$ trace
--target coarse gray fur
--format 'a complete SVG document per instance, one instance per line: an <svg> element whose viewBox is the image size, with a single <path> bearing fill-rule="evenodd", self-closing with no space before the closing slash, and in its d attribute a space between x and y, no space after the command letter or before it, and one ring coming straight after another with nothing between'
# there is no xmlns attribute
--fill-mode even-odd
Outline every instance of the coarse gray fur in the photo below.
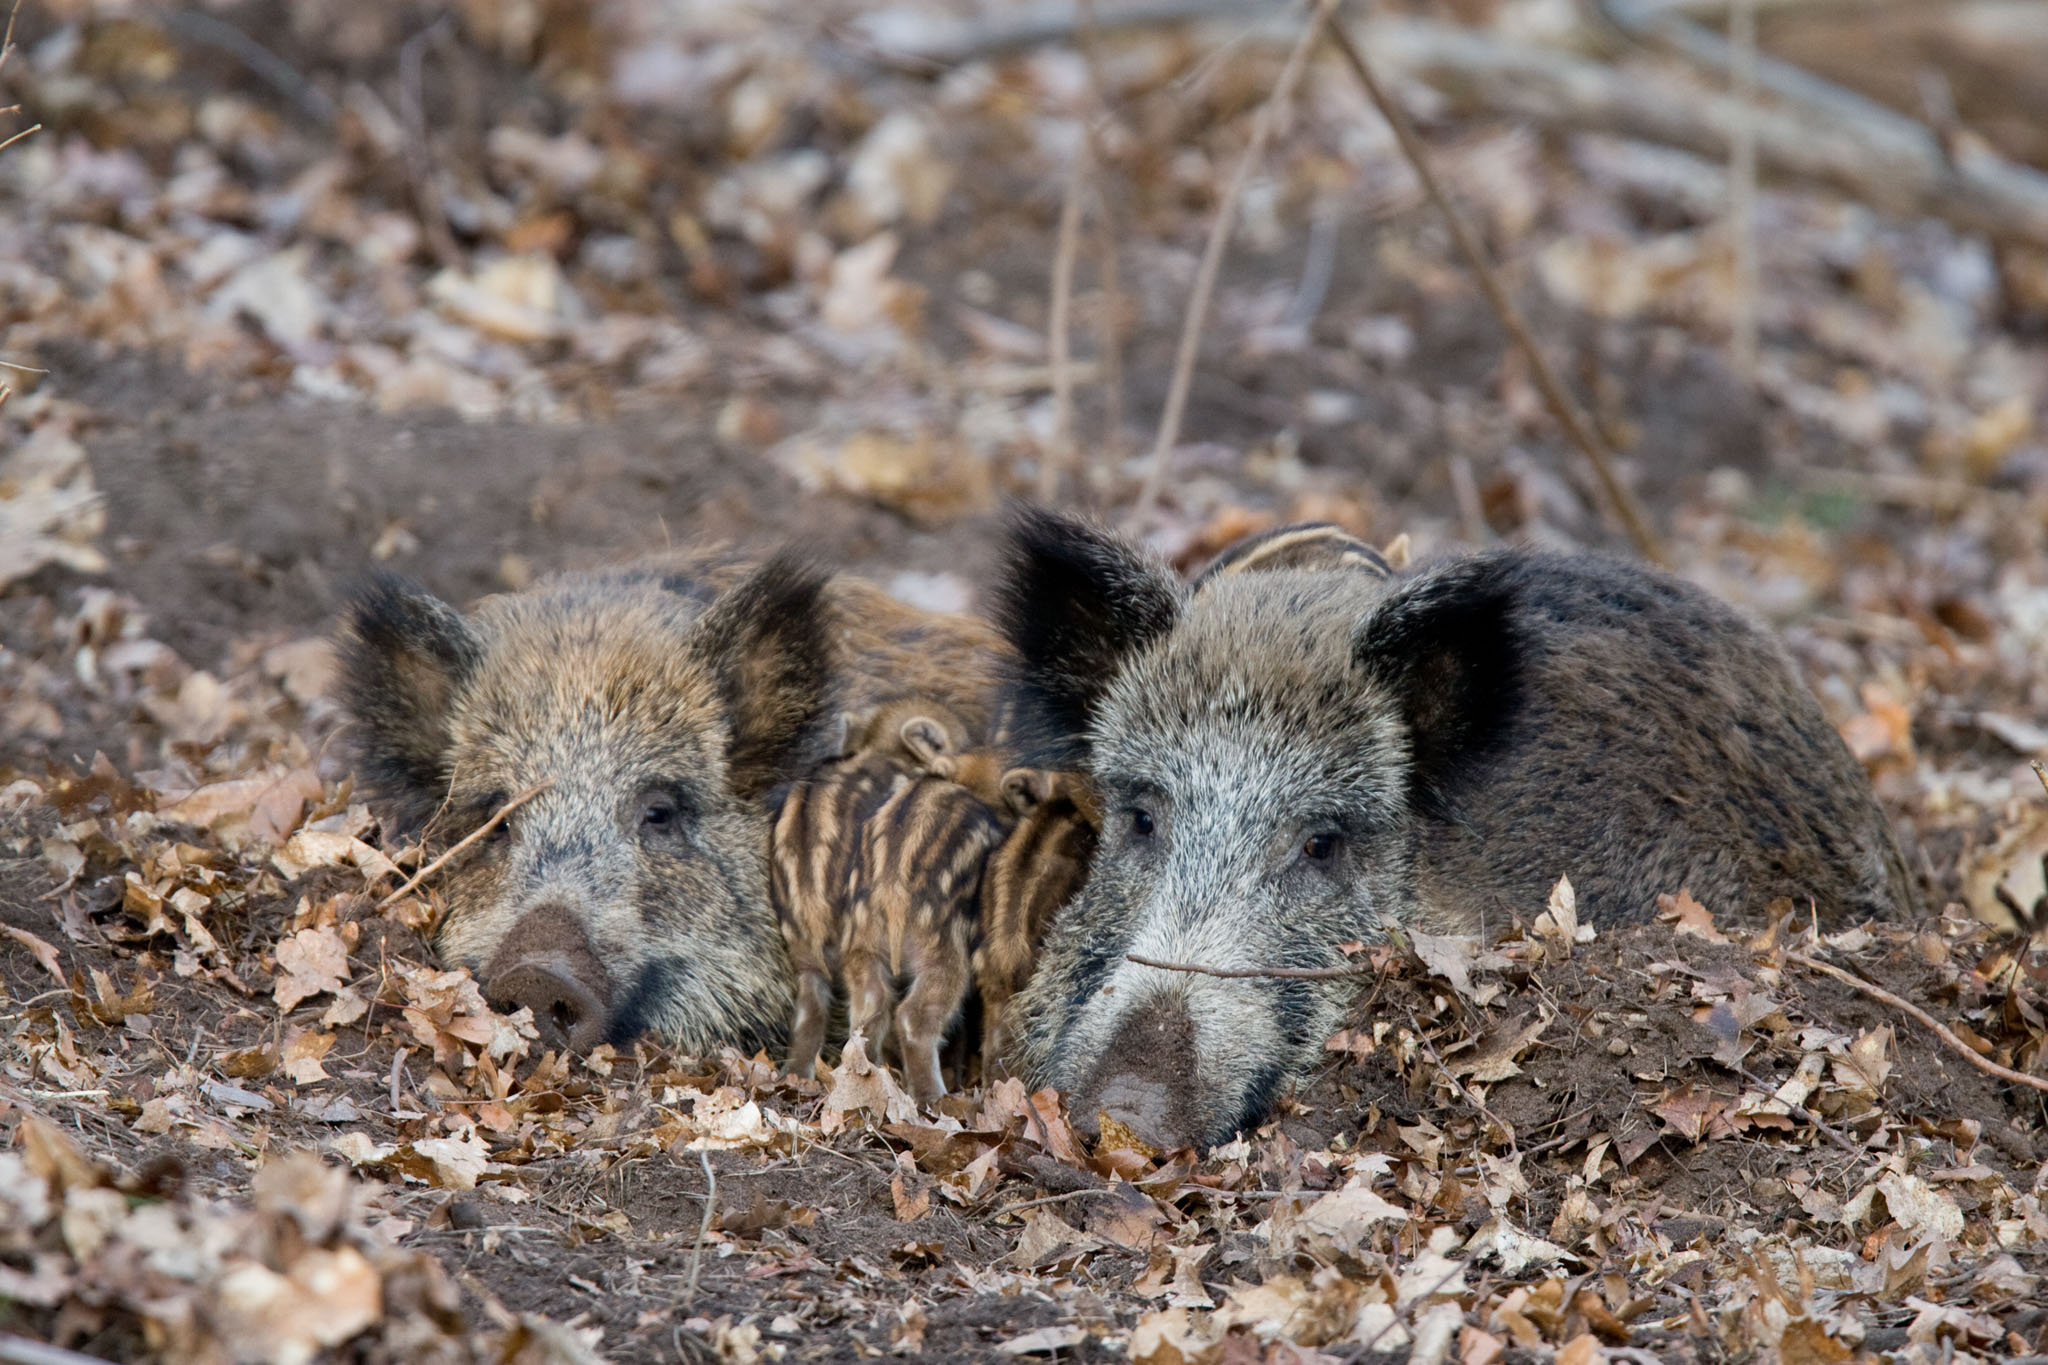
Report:
<svg viewBox="0 0 2048 1365"><path fill-rule="evenodd" d="M1188 594L1165 566L1091 524L1036 511L1019 516L998 616L1020 656L1022 709L1041 752L1084 765L1098 789L1105 825L1087 888L1055 921L1031 983L1015 1002L1023 1075L1071 1092L1084 1123L1106 1110L1162 1144L1212 1143L1262 1119L1284 1087L1310 1069L1353 995L1348 982L1213 978L1132 964L1125 955L1226 968L1337 966L1341 945L1408 924L1432 933L1468 933L1539 912L1558 877L1571 876L1583 920L1612 925L1651 917L1659 894L1688 889L1720 916L1753 918L1775 897L1811 898L1825 921L1895 914L1913 903L1904 865L1863 773L1769 634L1700 589L1658 571L1604 557L1503 550L1445 561L1393 578L1332 568L1217 574Z"/></svg>

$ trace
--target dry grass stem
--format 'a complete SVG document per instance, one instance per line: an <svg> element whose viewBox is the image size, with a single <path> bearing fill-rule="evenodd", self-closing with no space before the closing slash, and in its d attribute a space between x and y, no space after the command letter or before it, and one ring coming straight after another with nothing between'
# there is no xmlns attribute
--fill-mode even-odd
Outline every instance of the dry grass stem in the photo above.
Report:
<svg viewBox="0 0 2048 1365"><path fill-rule="evenodd" d="M507 801L490 818L422 868L403 884L379 902L378 909L383 910L414 891L430 877L463 851L485 837L521 806L553 785L553 781L546 781L529 788Z"/></svg>
<svg viewBox="0 0 2048 1365"><path fill-rule="evenodd" d="M1164 970L1200 975L1223 979L1277 979L1318 980L1337 979L1375 974L1376 970L1369 962L1329 968L1259 967L1249 968L1221 968L1195 964L1174 963L1126 953L1125 961Z"/></svg>
<svg viewBox="0 0 2048 1365"><path fill-rule="evenodd" d="M19 131L0 142L0 151L3 151L42 129L43 125L38 123Z"/></svg>
<svg viewBox="0 0 2048 1365"><path fill-rule="evenodd" d="M1923 1010L1900 997L1833 965L1798 952L1787 952L1787 959L1809 969L1831 977L1859 992L1904 1013L1934 1032L1948 1047L1980 1070L2008 1082L2048 1093L2048 1081L2007 1068L1980 1055L1952 1031Z"/></svg>
<svg viewBox="0 0 2048 1365"><path fill-rule="evenodd" d="M399 112L408 137L407 173L412 185L416 210L430 247L440 265L458 268L462 265L461 252L453 236L442 197L424 110L422 71L425 47L450 31L450 19L444 16L406 40L399 53Z"/></svg>
<svg viewBox="0 0 2048 1365"><path fill-rule="evenodd" d="M1756 96L1756 0L1735 0L1729 12L1732 96L1737 114L1732 132L1729 178L1729 226L1734 256L1734 289L1731 301L1731 362L1744 383L1754 383L1759 353L1759 296L1760 274L1755 217L1757 168Z"/></svg>
<svg viewBox="0 0 2048 1365"><path fill-rule="evenodd" d="M692 1254L684 1299L685 1308L694 1305L698 1292L704 1249L716 1211L717 1181L715 1170L709 1159L708 1148L700 1148L699 1155L707 1186L704 1198L704 1209Z"/></svg>
<svg viewBox="0 0 2048 1365"><path fill-rule="evenodd" d="M1208 310L1224 253L1244 191L1293 96L1310 54L1328 24L1336 0L1317 0L1315 9L1289 55L1271 94L1256 114L1249 143L1237 161L1223 190L1199 266L1184 322L1169 391L1151 457L1134 510L1134 517L1142 519L1155 507L1170 456L1178 440Z"/></svg>
<svg viewBox="0 0 2048 1365"><path fill-rule="evenodd" d="M1097 317L1097 347L1104 401L1104 428L1097 471L1099 476L1122 465L1125 406L1121 324L1124 308L1115 211L1104 173L1112 164L1102 134L1109 121L1108 85L1101 64L1094 0L1079 0L1077 39L1087 77L1091 116L1084 122L1095 201L1090 221L1101 301ZM1088 493L1085 480L1079 493Z"/></svg>
<svg viewBox="0 0 2048 1365"><path fill-rule="evenodd" d="M1073 422L1073 386L1069 321L1089 156L1085 140L1076 150L1065 188L1051 279L1048 344L1054 404L1054 430L1049 447L1043 452L1040 463L1039 498L1048 504L1056 499L1063 477L1074 461Z"/></svg>
<svg viewBox="0 0 2048 1365"><path fill-rule="evenodd" d="M1328 31L1334 45L1394 134L1401 149L1433 203L1443 215L1461 254L1465 257L1513 344L1522 352L1548 407L1570 440L1584 453L1600 486L1638 553L1655 564L1667 562L1633 497L1615 474L1609 454L1590 428L1575 402L1565 391L1499 281L1469 224L1446 195L1428 156L1404 111L1385 91L1341 25L1328 24Z"/></svg>

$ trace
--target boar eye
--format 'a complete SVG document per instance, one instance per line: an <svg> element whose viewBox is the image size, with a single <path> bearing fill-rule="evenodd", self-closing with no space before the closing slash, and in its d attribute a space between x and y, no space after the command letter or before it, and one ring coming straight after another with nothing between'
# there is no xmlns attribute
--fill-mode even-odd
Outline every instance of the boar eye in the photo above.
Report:
<svg viewBox="0 0 2048 1365"><path fill-rule="evenodd" d="M1339 842L1339 835L1327 832L1319 832L1306 839L1302 847L1303 856L1312 862L1322 863L1331 860L1335 855Z"/></svg>
<svg viewBox="0 0 2048 1365"><path fill-rule="evenodd" d="M493 792L475 804L475 819L471 828L479 826L493 817L505 804L507 798L504 794ZM498 843L510 838L510 826L514 817L509 816L491 827L483 842L488 843Z"/></svg>
<svg viewBox="0 0 2048 1365"><path fill-rule="evenodd" d="M641 821L643 828L666 828L676 823L680 815L679 807L672 797L660 793L641 798Z"/></svg>
<svg viewBox="0 0 2048 1365"><path fill-rule="evenodd" d="M1139 808L1133 808L1128 811L1131 833L1141 839L1150 838L1155 831L1155 821L1150 812Z"/></svg>

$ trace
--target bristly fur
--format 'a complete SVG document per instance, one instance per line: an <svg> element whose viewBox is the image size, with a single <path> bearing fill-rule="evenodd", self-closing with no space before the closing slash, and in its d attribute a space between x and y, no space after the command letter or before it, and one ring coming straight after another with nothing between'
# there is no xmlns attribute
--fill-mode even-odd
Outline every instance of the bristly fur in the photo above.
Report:
<svg viewBox="0 0 2048 1365"><path fill-rule="evenodd" d="M715 601L699 623L700 654L713 663L733 733L727 759L733 785L742 794L758 795L801 774L817 746L804 742L815 735L830 702L832 615L824 596L829 574L785 550Z"/></svg>
<svg viewBox="0 0 2048 1365"><path fill-rule="evenodd" d="M1434 819L1455 819L1457 791L1469 781L1482 779L1484 762L1500 749L1522 708L1524 678L1537 645L1515 620L1515 560L1484 556L1457 561L1414 578L1367 617L1357 632L1354 657L1362 671L1398 700L1408 730L1412 775L1411 798L1418 813Z"/></svg>
<svg viewBox="0 0 2048 1365"><path fill-rule="evenodd" d="M452 829L478 824L515 792L546 788L441 876L448 907L435 943L447 964L468 968L508 1008L529 1003L577 1048L654 1029L690 1050L775 1042L790 1021L792 975L769 895L767 862L776 791L810 770L830 747L825 717L843 706L865 711L908 688L934 695L977 728L991 722L1000 642L981 622L917 611L856 580L831 577L787 554L754 568L714 550L548 579L528 590L484 599L469 616L407 585L379 580L359 597L343 622L341 695L352 713L363 775L377 786L379 813L414 822L446 804Z"/></svg>
<svg viewBox="0 0 2048 1365"><path fill-rule="evenodd" d="M354 720L353 744L357 765L373 796L380 799L397 832L414 833L447 795L448 716L458 688L482 656L483 645L461 613L403 578L379 572L361 586L344 609L339 639L340 699Z"/></svg>
<svg viewBox="0 0 2048 1365"><path fill-rule="evenodd" d="M992 616L1019 658L1015 686L1019 748L1032 762L1049 767L1073 767L1086 751L1086 719L1127 653L1170 630L1179 613L1181 593L1170 570L1112 533L1089 522L1040 508L1022 507L1010 517L1008 567L994 587Z"/></svg>
<svg viewBox="0 0 2048 1365"><path fill-rule="evenodd" d="M1130 956L1227 968L1341 966L1340 944L1406 927L1467 934L1540 909L1558 877L1570 875L1583 919L1613 924L1648 918L1659 894L1684 889L1731 918L1757 913L1775 896L1812 897L1824 921L1910 912L1914 889L1866 778L1776 643L1751 621L1683 580L1613 559L1504 550L1428 566L1392 579L1326 562L1292 568L1285 543L1272 567L1213 575L1150 630L1103 628L1106 607L1080 611L1045 592L1052 582L1083 603L1169 601L1171 576L1088 528L1041 521L1006 593L1006 625L1055 722L1068 725L1105 812L1085 889L1054 920L1029 983L1005 1009L1024 1080L1065 1090L1084 1125L1106 1110L1161 1147L1216 1142L1261 1119L1284 1085L1312 1068L1351 998L1343 982L1212 977L1140 967ZM1053 618L1038 630L1014 617L1030 609Z"/></svg>

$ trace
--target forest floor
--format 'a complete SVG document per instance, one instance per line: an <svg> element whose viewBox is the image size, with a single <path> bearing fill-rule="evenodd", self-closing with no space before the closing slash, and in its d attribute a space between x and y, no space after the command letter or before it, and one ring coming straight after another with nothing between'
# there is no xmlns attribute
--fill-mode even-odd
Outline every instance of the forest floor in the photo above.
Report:
<svg viewBox="0 0 2048 1365"><path fill-rule="evenodd" d="M390 897L423 853L385 840L341 759L325 632L352 581L381 564L460 602L569 568L704 539L803 547L925 606L973 609L1005 499L1040 489L1127 523L1186 569L1250 529L1315 516L1428 555L1495 540L1627 549L1390 135L1335 60L1318 60L1242 196L1160 504L1130 518L1204 237L1301 18L1151 28L923 66L881 60L878 36L933 32L925 10L772 6L238 3L206 7L29 3L0 78L40 130L0 154L0 420L0 1328L105 1359L193 1362L1121 1358L1147 1365L1397 1357L1425 1363L2048 1356L2048 967L2004 908L2048 899L2048 667L2048 253L1774 180L1758 196L1761 349L1753 375L1725 358L1741 291L1721 164L1626 137L1501 122L1409 81L1402 95L1548 353L1584 400L1674 567L1772 624L1872 777L1920 879L1924 918L1817 936L1796 907L1700 906L1677 893L1657 924L1614 930L1535 904L1483 943L1419 936L1375 949L1360 1013L1274 1124L1207 1155L1090 1145L1051 1093L976 1084L925 1115L861 1057L800 1083L758 1058L677 1056L650 1042L564 1059L431 959L435 891ZM1985 39L1966 5L1879 48L1953 77L1977 138L2044 165L2024 100L1985 103L2021 42ZM1079 184L1067 401L1047 338L1064 199ZM1569 48L1580 39L1536 2L1461 7L1476 32ZM1703 79L1674 59L1634 50L1601 58L1684 91ZM1792 24L1765 41L1825 67L1829 45Z"/></svg>

